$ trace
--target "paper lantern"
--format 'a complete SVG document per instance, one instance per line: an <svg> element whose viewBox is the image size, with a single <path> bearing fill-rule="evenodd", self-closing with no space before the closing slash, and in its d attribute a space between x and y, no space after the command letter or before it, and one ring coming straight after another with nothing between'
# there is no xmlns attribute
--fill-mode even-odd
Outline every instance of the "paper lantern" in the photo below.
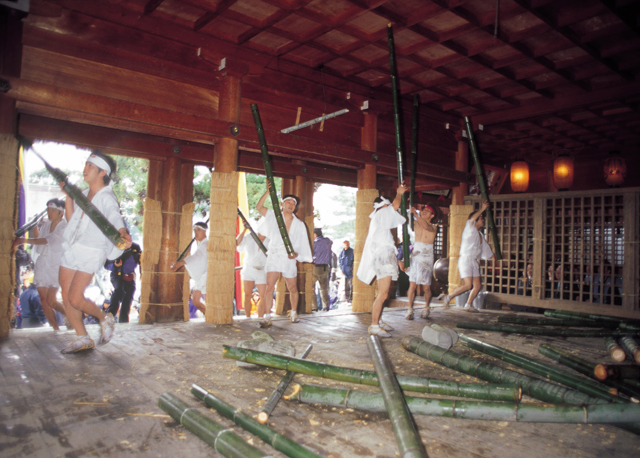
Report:
<svg viewBox="0 0 640 458"><path fill-rule="evenodd" d="M569 189L573 183L574 173L574 163L572 158L566 155L560 155L554 160L553 174L555 187L561 191L565 191Z"/></svg>
<svg viewBox="0 0 640 458"><path fill-rule="evenodd" d="M611 153L609 158L605 161L604 172L605 181L609 186L614 187L622 185L626 176L627 168L625 159L618 155L617 151Z"/></svg>
<svg viewBox="0 0 640 458"><path fill-rule="evenodd" d="M510 175L511 183L511 187L514 192L519 193L524 192L528 189L529 181L529 167L527 163L523 161L515 161L511 166Z"/></svg>

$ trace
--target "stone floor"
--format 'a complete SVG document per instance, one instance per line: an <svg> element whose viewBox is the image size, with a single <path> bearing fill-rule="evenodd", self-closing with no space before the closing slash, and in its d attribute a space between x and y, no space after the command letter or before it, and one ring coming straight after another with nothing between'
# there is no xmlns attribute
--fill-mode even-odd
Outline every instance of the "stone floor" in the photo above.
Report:
<svg viewBox="0 0 640 458"><path fill-rule="evenodd" d="M255 414L284 373L277 370L237 368L235 361L222 358L221 344L235 345L258 329L254 319L238 319L230 326L217 326L200 321L150 325L118 324L113 342L83 353L65 356L58 351L73 339L73 332L54 332L49 328L15 331L0 344L0 455L4 457L83 457L88 456L195 457L220 455L157 408L158 397L165 392L172 393L228 428L234 424L206 408L188 392L194 382L249 414ZM478 421L422 416L414 419L430 457L630 457L640 455L640 437L610 425L543 424ZM282 400L269 420L272 427L326 457L396 457L398 450L387 415L301 404ZM308 344L314 344L309 359L361 369L373 370L366 343L370 314L354 314L342 309L302 316L298 325L278 316L268 331L275 339L292 341L299 355ZM401 341L405 335L420 336L425 320L404 321L404 307L385 309L385 320L396 328L391 339L384 340L384 347L397 373L464 382L478 381L402 350ZM536 349L542 343L551 343L563 349L578 349L579 355L596 360L607 356L601 339L561 339L467 331L470 335L542 360ZM434 308L429 321L453 327L459 321L493 322L499 312L491 311L472 315L457 309ZM267 454L285 456L234 425L234 431ZM294 380L340 387L346 384L297 375ZM499 364L504 364L457 344L454 350ZM99 327L91 326L90 333L97 339Z"/></svg>

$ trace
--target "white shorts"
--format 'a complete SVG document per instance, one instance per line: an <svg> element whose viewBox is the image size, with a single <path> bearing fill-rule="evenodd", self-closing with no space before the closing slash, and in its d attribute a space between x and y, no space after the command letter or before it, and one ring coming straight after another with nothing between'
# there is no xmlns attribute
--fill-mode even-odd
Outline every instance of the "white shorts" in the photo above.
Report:
<svg viewBox="0 0 640 458"><path fill-rule="evenodd" d="M269 248L265 270L267 273L272 272L279 272L286 278L295 278L297 275L297 265L295 259L289 259L286 251L280 252L274 252Z"/></svg>
<svg viewBox="0 0 640 458"><path fill-rule="evenodd" d="M431 285L432 281L433 264L434 260L433 249L433 245L419 242L416 242L413 249L410 262L411 262L408 272L410 282L415 283L418 285Z"/></svg>
<svg viewBox="0 0 640 458"><path fill-rule="evenodd" d="M195 284L193 289L199 291L203 294L207 293L206 292L207 286L207 274L205 271L205 274L201 275L199 278L193 279Z"/></svg>
<svg viewBox="0 0 640 458"><path fill-rule="evenodd" d="M373 268L377 279L381 279L387 277L392 277L392 281L396 281L398 277L398 270L397 253L395 248L391 246L385 246L378 251L373 258Z"/></svg>
<svg viewBox="0 0 640 458"><path fill-rule="evenodd" d="M70 246L65 242L63 245L63 254L61 260L61 267L65 267L70 269L92 274L92 275L99 271L103 266L108 255L101 249L94 248L78 244Z"/></svg>
<svg viewBox="0 0 640 458"><path fill-rule="evenodd" d="M38 288L43 287L48 287L46 288L54 287L56 288L60 286L59 281L60 259L56 262L50 262L51 260L40 257L36 262L34 269L34 283Z"/></svg>
<svg viewBox="0 0 640 458"><path fill-rule="evenodd" d="M480 277L480 273L479 264L477 259L466 256L461 256L458 261L458 268L460 275L461 279L469 277Z"/></svg>
<svg viewBox="0 0 640 458"><path fill-rule="evenodd" d="M245 265L241 271L241 277L242 281L253 281L256 285L266 284L266 273L265 266L258 267L254 266L250 266Z"/></svg>

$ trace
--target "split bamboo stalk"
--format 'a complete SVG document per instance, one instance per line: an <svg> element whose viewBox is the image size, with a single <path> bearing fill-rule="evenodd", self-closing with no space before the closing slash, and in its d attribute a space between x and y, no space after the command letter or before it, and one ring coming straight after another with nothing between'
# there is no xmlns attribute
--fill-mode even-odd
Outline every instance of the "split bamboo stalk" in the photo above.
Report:
<svg viewBox="0 0 640 458"><path fill-rule="evenodd" d="M456 326L462 329L468 329L488 331L502 332L523 334L549 336L576 337L603 337L612 336L619 337L627 335L640 335L640 331L608 330L590 330L568 329L554 329L534 327L510 326L492 325L476 323L457 323Z"/></svg>
<svg viewBox="0 0 640 458"><path fill-rule="evenodd" d="M625 351L619 346L616 340L612 337L607 337L605 340L605 345L610 355L615 361L620 362L625 361L626 357Z"/></svg>
<svg viewBox="0 0 640 458"><path fill-rule="evenodd" d="M260 439L270 445L275 449L292 458L319 458L320 456L269 427L260 423L234 407L195 384L193 384L191 390L193 395L218 412Z"/></svg>
<svg viewBox="0 0 640 458"><path fill-rule="evenodd" d="M385 409L388 414L400 452L400 457L404 458L417 457L427 457L427 453L404 399L403 393L394 375L391 365L377 336L373 335L367 341L369 352L373 361L384 403Z"/></svg>
<svg viewBox="0 0 640 458"><path fill-rule="evenodd" d="M419 96L416 92L413 99L412 135L411 157L410 168L410 184L409 207L412 208L415 204L415 179L417 163L418 134L419 118ZM411 224L411 229L414 230L414 221L412 217L410 218Z"/></svg>
<svg viewBox="0 0 640 458"><path fill-rule="evenodd" d="M405 349L429 360L472 376L494 383L507 383L521 386L523 394L542 401L557 404L567 404L578 405L607 403L602 399L589 396L580 392L538 379L507 369L493 365L472 357L464 356L452 350L447 350L441 347L430 344L419 338L408 336L403 339L402 344Z"/></svg>
<svg viewBox="0 0 640 458"><path fill-rule="evenodd" d="M227 358L318 377L371 386L378 386L377 376L374 372L336 366L318 362L289 357L224 345L223 350L223 356ZM397 380L404 391L427 393L448 396L455 396L498 401L517 401L521 400L522 390L515 384L498 382L494 384L462 383L435 380L421 377L396 375Z"/></svg>
<svg viewBox="0 0 640 458"><path fill-rule="evenodd" d="M266 140L257 104L251 104L251 108L256 128L261 150L263 163L264 163L266 177L270 185L269 189L272 206L278 225L280 233L288 255L292 256L294 252L286 227L281 210L276 188Z"/></svg>
<svg viewBox="0 0 640 458"><path fill-rule="evenodd" d="M572 319L542 319L522 318L507 316L501 316L496 320L500 323L509 323L525 325L561 326L570 327L590 327L614 329L618 327L618 323L608 322L598 322L590 320Z"/></svg>
<svg viewBox="0 0 640 458"><path fill-rule="evenodd" d="M469 118L465 115L464 119L469 143L469 148L473 158L479 186L483 200L490 202L489 191L486 185L484 175L484 170L480 161L475 139ZM496 260L501 260L502 258L500 243L495 226L491 207L486 208L486 216L487 228L490 233L491 234L494 246L494 252Z"/></svg>
<svg viewBox="0 0 640 458"><path fill-rule="evenodd" d="M580 373L598 381L608 386L612 387L630 397L640 400L640 391L617 381L598 378L594 372L598 364L590 362L548 345L541 345L538 350L542 354L557 363L568 367Z"/></svg>
<svg viewBox="0 0 640 458"><path fill-rule="evenodd" d="M387 25L388 42L390 65L390 74L392 86L392 93L394 112L394 117L397 166L398 184L399 186L404 182L403 159L402 132L400 115L399 87L398 87L396 65L394 41L391 23ZM400 207L400 213L405 219L403 226L403 258L405 268L410 267L409 239L406 200L403 195Z"/></svg>
<svg viewBox="0 0 640 458"><path fill-rule="evenodd" d="M227 428L223 427L188 405L176 397L168 393L165 393L159 398L158 405L172 417L188 430L197 436L224 456L230 458L258 458L270 456L248 444L242 439Z"/></svg>
<svg viewBox="0 0 640 458"><path fill-rule="evenodd" d="M598 382L592 380L579 377L546 364L494 345L461 334L459 336L461 343L475 350L502 360L519 367L552 380L560 383L594 397L598 397L612 402L616 400L617 389L613 395L610 389Z"/></svg>
<svg viewBox="0 0 640 458"><path fill-rule="evenodd" d="M502 402L472 401L464 400L444 400L405 396L406 403L413 415L437 416L473 420L554 423L603 423L607 424L640 422L640 404L603 404L579 406L536 404L529 403L521 404ZM359 409L376 412L385 412L383 397L379 394L348 389L342 389L313 385L301 385L300 389L290 398L305 403L346 408Z"/></svg>
<svg viewBox="0 0 640 458"><path fill-rule="evenodd" d="M267 250L263 243L255 232L246 218L241 211L240 207L238 207L238 214L245 228L249 231L251 236L260 249L266 256Z"/></svg>
<svg viewBox="0 0 640 458"><path fill-rule="evenodd" d="M635 340L631 337L625 336L620 339L620 343L625 352L629 354L635 361L636 363L640 364L640 348Z"/></svg>
<svg viewBox="0 0 640 458"><path fill-rule="evenodd" d="M59 169L52 167L32 146L31 151L42 160L47 170L54 178L58 182L64 182L63 189L94 223L107 239L113 243L119 250L124 250L127 244L118 231L91 202L83 193L79 188L67 181L67 175Z"/></svg>
<svg viewBox="0 0 640 458"><path fill-rule="evenodd" d="M289 385L295 375L295 371L287 371L285 375L262 408L258 415L258 422L261 424L265 424ZM308 345L301 356L301 359L305 359L313 348L313 345Z"/></svg>

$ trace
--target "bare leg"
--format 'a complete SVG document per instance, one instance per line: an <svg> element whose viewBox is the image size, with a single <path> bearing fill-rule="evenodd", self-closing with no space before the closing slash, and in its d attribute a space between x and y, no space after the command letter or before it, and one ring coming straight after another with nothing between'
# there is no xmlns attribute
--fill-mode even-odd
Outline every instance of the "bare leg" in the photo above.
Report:
<svg viewBox="0 0 640 458"><path fill-rule="evenodd" d="M246 318L251 316L251 299L253 290L255 283L254 281L243 280L244 298L244 302L243 306Z"/></svg>
<svg viewBox="0 0 640 458"><path fill-rule="evenodd" d="M464 284L455 289L452 293L449 294L449 298L452 299L455 297L472 289L472 277L466 277L462 279L464 283Z"/></svg>
<svg viewBox="0 0 640 458"><path fill-rule="evenodd" d="M60 330L56 319L55 310L49 304L49 300L48 287L38 287L37 289L39 294L43 312L49 323L54 330Z"/></svg>
<svg viewBox="0 0 640 458"><path fill-rule="evenodd" d="M64 307L68 318L73 328L75 329L78 336L83 336L88 335L82 319L82 314L84 313L98 318L101 324L106 318L105 313L94 302L87 300L84 296L84 291L93 278L93 274L74 270L61 266L59 276Z"/></svg>
<svg viewBox="0 0 640 458"><path fill-rule="evenodd" d="M479 292L482 286L481 287L481 282L480 277L473 277L473 288L470 293L467 302L468 305L471 305L473 301Z"/></svg>
<svg viewBox="0 0 640 458"><path fill-rule="evenodd" d="M267 272L266 278L267 282L266 286L265 293L260 303L264 308L262 314L270 314L272 309L273 301L273 294L275 290L276 284L280 274L279 272ZM259 314L260 316L260 309Z"/></svg>
<svg viewBox="0 0 640 458"><path fill-rule="evenodd" d="M372 308L372 325L379 325L379 322L382 312L383 305L388 296L389 290L391 283L391 275L377 280L378 293L374 301Z"/></svg>
<svg viewBox="0 0 640 458"><path fill-rule="evenodd" d="M260 298L257 307L258 311L258 315L261 319L263 317L265 313L264 300L266 293L266 284L257 284L256 286L260 295Z"/></svg>
<svg viewBox="0 0 640 458"><path fill-rule="evenodd" d="M195 307L204 314L206 314L206 306L202 300L202 292L198 290L193 290L192 297L192 301Z"/></svg>
<svg viewBox="0 0 640 458"><path fill-rule="evenodd" d="M432 294L430 285L426 284L428 285L424 285L424 291L425 305L428 309L430 306L430 302L432 298Z"/></svg>
<svg viewBox="0 0 640 458"><path fill-rule="evenodd" d="M58 301L57 298L58 287L49 287L47 293L48 304L56 311L66 316L66 312L63 304Z"/></svg>
<svg viewBox="0 0 640 458"><path fill-rule="evenodd" d="M414 282L410 282L410 285L407 293L409 302L409 309L413 311L413 306L416 295L416 283Z"/></svg>
<svg viewBox="0 0 640 458"><path fill-rule="evenodd" d="M288 278L285 277L285 282L290 295L291 310L297 313L299 297L299 294L297 286L297 275L296 277Z"/></svg>

